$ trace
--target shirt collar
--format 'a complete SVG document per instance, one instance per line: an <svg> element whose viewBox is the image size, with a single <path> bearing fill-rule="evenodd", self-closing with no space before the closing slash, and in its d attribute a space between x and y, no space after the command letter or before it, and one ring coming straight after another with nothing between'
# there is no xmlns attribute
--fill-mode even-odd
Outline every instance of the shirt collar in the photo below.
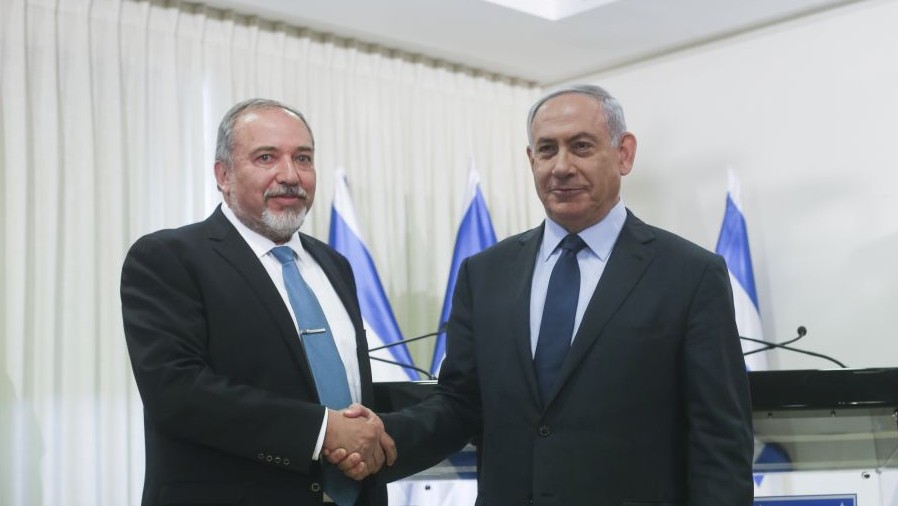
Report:
<svg viewBox="0 0 898 506"><path fill-rule="evenodd" d="M603 219L578 233L581 239L583 239L589 249L602 261L606 262L626 219L626 208L622 198L609 212ZM548 260L552 253L556 250L563 238L570 233L548 216L545 221L543 240L539 255L539 259L544 262Z"/></svg>
<svg viewBox="0 0 898 506"><path fill-rule="evenodd" d="M245 241L253 251L256 256L260 258L269 253L274 247L280 246L273 241L246 226L234 213L232 209L225 203L221 207L222 211L225 216L234 226ZM291 247L299 258L304 253L304 249L300 240L298 233L294 233L289 240L283 245Z"/></svg>

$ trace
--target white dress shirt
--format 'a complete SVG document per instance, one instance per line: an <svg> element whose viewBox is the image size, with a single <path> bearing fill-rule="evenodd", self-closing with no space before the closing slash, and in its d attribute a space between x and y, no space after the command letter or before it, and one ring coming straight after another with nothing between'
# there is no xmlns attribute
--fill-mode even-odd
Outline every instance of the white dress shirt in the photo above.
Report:
<svg viewBox="0 0 898 506"><path fill-rule="evenodd" d="M361 381L357 353L355 329L345 308L322 268L303 247L298 235L294 233L290 240L283 245L291 247L296 255L296 263L301 276L318 299L329 325L346 372L352 402L361 402ZM254 231L241 222L227 205L223 203L222 211L256 255L271 278L292 318L295 325L299 328L287 291L283 276L283 266L271 252L273 248L280 245ZM317 443L312 458L317 460L323 445L328 415L326 409Z"/></svg>
<svg viewBox="0 0 898 506"><path fill-rule="evenodd" d="M599 282L612 250L626 219L626 209L622 198L602 220L578 233L587 246L576 254L580 271L580 286L572 341L578 330L587 306ZM531 288L530 309L530 330L531 352L535 355L550 276L561 252L559 245L568 232L561 226L547 217L545 221L543 240L537 256Z"/></svg>

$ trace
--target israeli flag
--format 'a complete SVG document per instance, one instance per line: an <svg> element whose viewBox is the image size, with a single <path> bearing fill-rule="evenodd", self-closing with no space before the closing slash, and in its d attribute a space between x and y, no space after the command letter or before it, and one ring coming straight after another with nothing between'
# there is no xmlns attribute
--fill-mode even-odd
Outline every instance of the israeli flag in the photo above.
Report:
<svg viewBox="0 0 898 506"><path fill-rule="evenodd" d="M726 260L734 295L734 301L738 332L741 336L757 339L763 339L759 307L749 246L746 223L742 210L740 185L733 170L728 169L728 190L725 213L716 248L716 252ZM749 370L767 370L766 354L762 352L746 356L746 365ZM748 351L759 346L743 340L743 350Z"/></svg>
<svg viewBox="0 0 898 506"><path fill-rule="evenodd" d="M496 237L487 207L480 188L480 177L472 158L470 164L468 184L465 200L464 212L462 220L458 230L443 304L438 327L441 331L437 337L431 367L431 374L438 375L440 367L445 356L446 338L444 327L450 315L452 297L461 263L468 257L496 243Z"/></svg>
<svg viewBox="0 0 898 506"><path fill-rule="evenodd" d="M336 171L336 180L329 236L329 245L347 258L354 272L363 321L366 330L369 349L401 341L402 335L388 301L369 251L365 245L352 203L345 171L341 168ZM371 368L374 381L397 381L418 380L418 374L412 369L371 359ZM392 347L372 352L371 356L403 364L414 364L405 345L401 343Z"/></svg>
<svg viewBox="0 0 898 506"><path fill-rule="evenodd" d="M742 336L757 339L763 339L759 307L748 240L746 223L742 209L740 185L732 169L728 169L728 192L726 202L726 208L716 250L726 261L733 291L735 311L738 333ZM780 463L785 467L790 460L783 449L775 445L766 444L755 439L753 461L757 464L767 464ZM767 370L767 362L765 352L745 356L746 367L750 370ZM766 475L765 473L752 473L756 486L760 487ZM742 341L743 351L748 351L763 345Z"/></svg>

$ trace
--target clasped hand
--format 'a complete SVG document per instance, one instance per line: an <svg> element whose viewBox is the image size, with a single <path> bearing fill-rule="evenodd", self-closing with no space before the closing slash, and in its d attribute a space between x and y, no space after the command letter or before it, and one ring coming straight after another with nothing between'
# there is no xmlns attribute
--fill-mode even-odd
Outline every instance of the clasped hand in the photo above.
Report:
<svg viewBox="0 0 898 506"><path fill-rule="evenodd" d="M322 455L331 463L335 465L349 477L356 480L361 480L373 473L379 471L384 464L391 466L396 461L397 453L394 441L386 432L382 421L373 411L359 404L354 404L341 411L329 411Z"/></svg>

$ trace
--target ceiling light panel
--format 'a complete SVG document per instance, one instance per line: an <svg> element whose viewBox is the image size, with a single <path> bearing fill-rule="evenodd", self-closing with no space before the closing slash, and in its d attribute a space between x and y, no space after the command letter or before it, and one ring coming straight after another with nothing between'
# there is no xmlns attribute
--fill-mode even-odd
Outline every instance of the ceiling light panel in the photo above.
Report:
<svg viewBox="0 0 898 506"><path fill-rule="evenodd" d="M484 1L522 12L549 20L556 21L565 18L605 5L617 2L622 0L484 0Z"/></svg>

